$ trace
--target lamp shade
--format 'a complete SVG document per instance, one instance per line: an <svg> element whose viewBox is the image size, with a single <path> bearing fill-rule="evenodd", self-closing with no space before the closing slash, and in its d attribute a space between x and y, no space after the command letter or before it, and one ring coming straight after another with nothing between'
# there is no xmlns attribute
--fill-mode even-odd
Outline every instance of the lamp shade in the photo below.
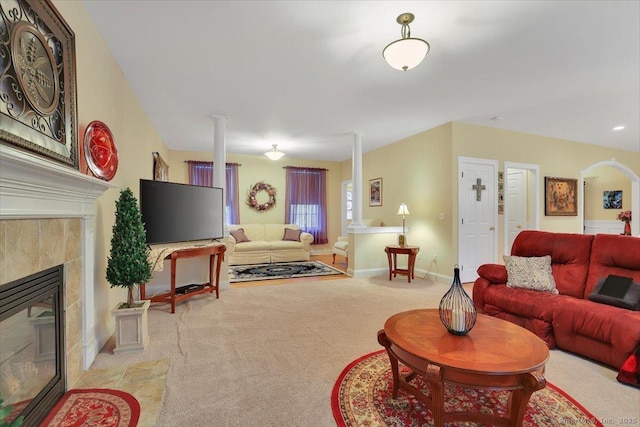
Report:
<svg viewBox="0 0 640 427"><path fill-rule="evenodd" d="M399 208L397 215L407 216L410 215L409 211L406 204L404 203L402 203Z"/></svg>
<svg viewBox="0 0 640 427"><path fill-rule="evenodd" d="M424 40L416 38L404 38L395 41L386 46L383 52L383 56L387 62L392 68L405 71L414 68L422 62L430 50L430 45Z"/></svg>
<svg viewBox="0 0 640 427"><path fill-rule="evenodd" d="M272 149L264 153L266 157L274 161L278 160L285 156L285 153L282 152L277 150L277 144L273 144Z"/></svg>

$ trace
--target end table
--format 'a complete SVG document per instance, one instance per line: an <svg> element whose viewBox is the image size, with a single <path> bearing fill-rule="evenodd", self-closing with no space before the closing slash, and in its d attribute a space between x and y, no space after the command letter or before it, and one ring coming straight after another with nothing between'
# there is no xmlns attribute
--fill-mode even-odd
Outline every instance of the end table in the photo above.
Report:
<svg viewBox="0 0 640 427"><path fill-rule="evenodd" d="M389 280L392 280L392 275L394 278L398 274L408 275L407 276L409 284L412 278L415 279L414 271L416 256L420 249L418 246L385 245L385 251L387 255L389 268ZM398 268L397 263L397 254L404 255L408 255L408 261L407 268L405 269Z"/></svg>

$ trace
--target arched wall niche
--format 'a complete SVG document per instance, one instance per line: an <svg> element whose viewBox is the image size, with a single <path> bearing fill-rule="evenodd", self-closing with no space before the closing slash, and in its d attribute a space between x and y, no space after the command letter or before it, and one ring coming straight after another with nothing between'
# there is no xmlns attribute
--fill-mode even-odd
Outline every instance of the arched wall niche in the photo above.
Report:
<svg viewBox="0 0 640 427"><path fill-rule="evenodd" d="M631 204L632 218L635 218L631 222L631 233L635 236L640 236L640 222L639 218L640 212L640 177L632 170L627 166L619 162L614 157L610 160L598 162L588 167L581 172L581 181L579 187L580 200L584 200L584 187L585 175L586 175L593 170L603 166L610 166L619 170L631 180ZM582 210L581 225L582 230L584 230L584 209Z"/></svg>

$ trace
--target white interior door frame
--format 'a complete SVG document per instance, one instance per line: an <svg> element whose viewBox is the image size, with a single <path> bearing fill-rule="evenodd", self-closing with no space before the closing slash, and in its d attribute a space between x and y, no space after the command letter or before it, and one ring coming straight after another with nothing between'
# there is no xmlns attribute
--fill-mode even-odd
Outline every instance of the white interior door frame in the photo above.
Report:
<svg viewBox="0 0 640 427"><path fill-rule="evenodd" d="M609 161L604 161L598 162L588 167L581 171L580 180L578 187L579 200L584 201L584 185L585 175L592 170L604 166L610 166L618 169L624 173L631 181L631 212L640 212L640 177L632 170L627 166L619 162L614 157ZM631 233L635 236L640 236L640 221L634 220L636 221L631 221ZM581 231L583 234L585 229L584 218L584 203L580 208Z"/></svg>
<svg viewBox="0 0 640 427"><path fill-rule="evenodd" d="M348 221L346 217L347 209L347 193L352 182L351 180L341 182L341 231L340 235L347 236L347 231Z"/></svg>
<svg viewBox="0 0 640 427"><path fill-rule="evenodd" d="M533 193L529 199L533 199L534 203L533 210L534 214L531 219L531 225L530 229L538 230L540 226L541 199L540 194L541 183L540 170L540 165L532 164L504 161L504 174L506 178L508 169L521 169L528 170L533 176L530 189ZM504 252L506 252L508 247L508 212L509 206L508 201L509 199L508 186L505 185L505 189L503 223L503 234L504 240L503 244Z"/></svg>

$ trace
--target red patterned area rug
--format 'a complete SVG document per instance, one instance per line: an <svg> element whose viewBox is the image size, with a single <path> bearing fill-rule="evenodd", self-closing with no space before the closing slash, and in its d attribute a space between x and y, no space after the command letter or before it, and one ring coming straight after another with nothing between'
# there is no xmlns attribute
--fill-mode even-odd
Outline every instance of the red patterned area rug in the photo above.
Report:
<svg viewBox="0 0 640 427"><path fill-rule="evenodd" d="M41 425L41 427L72 427L89 426L112 427L133 427L137 425L140 414L140 405L133 395L121 391L106 389L74 389L67 392L57 404Z"/></svg>
<svg viewBox="0 0 640 427"><path fill-rule="evenodd" d="M339 427L354 426L433 426L431 411L422 403L400 390L396 400L391 397L392 382L393 380L388 357L385 350L381 350L362 357L349 364L340 375L333 389L331 400L333 414ZM578 403L561 390L547 382L547 387L534 393L530 399L523 423L523 427L556 427L561 425L602 427L601 423ZM508 392L501 391L479 390L446 385L445 390L445 412L467 410L504 415L508 398ZM429 384L419 376L411 382L429 396ZM458 422L444 425L451 427L477 425L473 423ZM408 373L409 369L400 364L401 373Z"/></svg>

